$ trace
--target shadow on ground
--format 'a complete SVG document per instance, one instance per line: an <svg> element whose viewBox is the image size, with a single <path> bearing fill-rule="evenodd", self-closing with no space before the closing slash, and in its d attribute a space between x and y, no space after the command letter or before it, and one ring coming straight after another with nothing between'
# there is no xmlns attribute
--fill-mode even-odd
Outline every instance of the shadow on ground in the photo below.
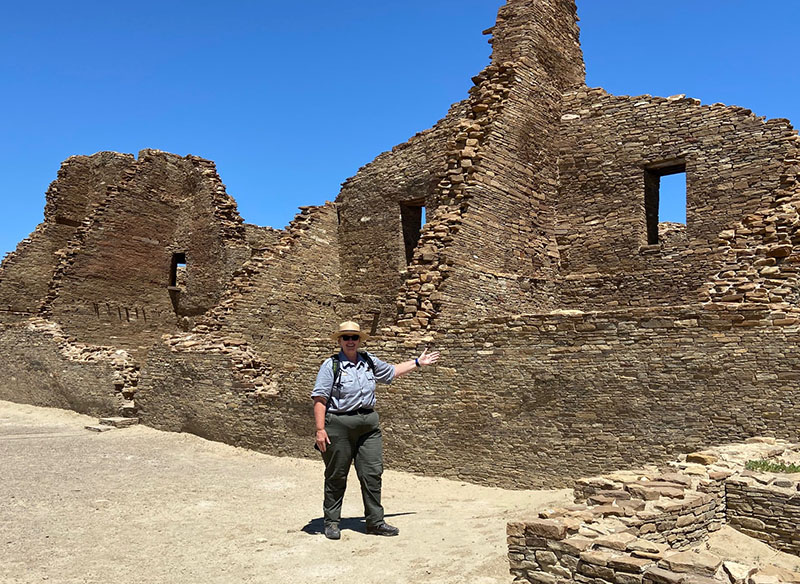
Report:
<svg viewBox="0 0 800 584"><path fill-rule="evenodd" d="M356 517L342 518L339 524L340 530L349 530L364 534L366 534L366 526L365 517ZM324 533L324 521L323 517L318 517L308 522L301 530L308 534L315 535ZM395 517L409 515L416 515L416 512L405 512L401 513L386 514L385 518Z"/></svg>

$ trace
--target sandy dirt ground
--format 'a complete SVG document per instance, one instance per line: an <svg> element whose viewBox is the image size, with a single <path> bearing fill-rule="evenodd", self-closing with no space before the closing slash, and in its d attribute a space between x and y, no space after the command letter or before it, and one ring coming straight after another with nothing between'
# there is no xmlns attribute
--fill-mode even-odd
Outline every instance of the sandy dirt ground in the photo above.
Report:
<svg viewBox="0 0 800 584"><path fill-rule="evenodd" d="M388 521L402 529L398 538L365 535L358 481L352 473L344 508L341 541L327 541L321 533L322 461L272 457L182 434L161 432L141 426L96 434L83 428L96 420L75 413L0 401L0 584L43 582L72 583L337 583L510 583L505 545L505 523L510 520L534 517L537 510L570 501L571 491L510 491L390 471L384 474L384 502Z"/></svg>

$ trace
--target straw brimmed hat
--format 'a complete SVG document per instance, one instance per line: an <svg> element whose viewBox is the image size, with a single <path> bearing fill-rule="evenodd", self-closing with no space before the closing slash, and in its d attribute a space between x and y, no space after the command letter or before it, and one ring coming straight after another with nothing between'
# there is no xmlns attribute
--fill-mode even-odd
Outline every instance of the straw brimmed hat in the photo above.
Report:
<svg viewBox="0 0 800 584"><path fill-rule="evenodd" d="M351 321L347 321L340 323L337 331L336 331L331 335L331 339L337 342L341 336L347 334L355 334L359 335L361 340L367 340L370 336L361 330L358 323Z"/></svg>

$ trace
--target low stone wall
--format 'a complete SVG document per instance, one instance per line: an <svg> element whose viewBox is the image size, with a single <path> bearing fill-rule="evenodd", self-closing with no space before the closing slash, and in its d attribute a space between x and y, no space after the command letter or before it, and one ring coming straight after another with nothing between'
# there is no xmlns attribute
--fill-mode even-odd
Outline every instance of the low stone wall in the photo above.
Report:
<svg viewBox="0 0 800 584"><path fill-rule="evenodd" d="M510 523L507 529L511 570L516 582L528 582L540 584L555 584L567 581L596 584L610 583L623 584L678 584L703 581L716 575L723 562L713 555L674 550L666 544L650 541L627 532L622 528L618 532L612 529L583 527L574 530L562 521L540 519L522 523Z"/></svg>
<svg viewBox="0 0 800 584"><path fill-rule="evenodd" d="M169 431L189 432L202 437L275 455L310 456L314 454L313 438L308 429L311 418L311 400L306 394L301 401L300 396L283 393L272 382L269 367L258 360L248 347L221 337L213 344L192 340L191 334L181 338L171 337L168 343L153 347L142 373L142 382L136 400L141 419L150 426Z"/></svg>
<svg viewBox="0 0 800 584"><path fill-rule="evenodd" d="M69 409L85 414L101 416L117 415L129 403L138 382L138 369L124 350L71 343L61 332L59 326L40 319L29 319L18 323L0 325L0 353L4 356L3 373L0 377L0 399L40 406Z"/></svg>
<svg viewBox="0 0 800 584"><path fill-rule="evenodd" d="M779 550L800 556L800 484L797 479L786 477L776 478L757 473L752 476L741 476L730 479L726 484L727 496L727 517L729 524L745 534L760 540Z"/></svg>
<svg viewBox="0 0 800 584"><path fill-rule="evenodd" d="M577 504L566 508L544 511L537 519L507 524L510 570L516 581L543 584L564 584L569 581L584 584L672 584L788 582L800 581L800 575L771 568L744 566L698 550L698 545L723 524L727 511L730 523L747 534L771 543L781 541L780 550L791 551L786 544L796 544L800 496L795 482L744 472L745 460L773 456L794 446L772 439L752 439L749 444L727 446L683 457L668 470L624 471L577 481L575 491Z"/></svg>

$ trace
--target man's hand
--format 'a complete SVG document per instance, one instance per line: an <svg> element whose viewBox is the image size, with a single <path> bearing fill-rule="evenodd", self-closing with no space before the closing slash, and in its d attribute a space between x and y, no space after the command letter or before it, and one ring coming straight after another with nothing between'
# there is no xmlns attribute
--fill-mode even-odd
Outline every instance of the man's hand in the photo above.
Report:
<svg viewBox="0 0 800 584"><path fill-rule="evenodd" d="M330 440L325 429L321 430L317 430L315 439L317 448L323 453L327 450L327 445L330 444Z"/></svg>
<svg viewBox="0 0 800 584"><path fill-rule="evenodd" d="M435 351L431 353L427 353L428 349L426 347L422 353L417 360L421 366L425 366L430 365L434 363L439 359L440 355L439 351Z"/></svg>

